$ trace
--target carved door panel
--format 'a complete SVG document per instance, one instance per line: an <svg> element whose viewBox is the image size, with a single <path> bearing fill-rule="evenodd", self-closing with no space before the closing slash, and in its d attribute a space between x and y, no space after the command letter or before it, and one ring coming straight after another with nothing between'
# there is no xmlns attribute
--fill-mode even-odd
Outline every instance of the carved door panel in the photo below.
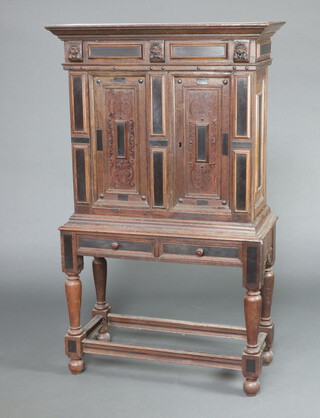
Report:
<svg viewBox="0 0 320 418"><path fill-rule="evenodd" d="M175 124L175 164L178 181L176 185L174 206L175 210L203 211L205 206L210 210L229 210L228 168L229 160L228 156L229 108L229 83L223 79L205 76L207 78L175 78L176 117Z"/></svg>
<svg viewBox="0 0 320 418"><path fill-rule="evenodd" d="M127 207L147 207L146 199L143 197L147 195L146 160L145 117L143 110L145 106L145 98L144 77L127 76L103 77L93 77L92 86L94 94L93 102L95 121L96 152L95 156L96 196L95 205L104 206L113 205Z"/></svg>

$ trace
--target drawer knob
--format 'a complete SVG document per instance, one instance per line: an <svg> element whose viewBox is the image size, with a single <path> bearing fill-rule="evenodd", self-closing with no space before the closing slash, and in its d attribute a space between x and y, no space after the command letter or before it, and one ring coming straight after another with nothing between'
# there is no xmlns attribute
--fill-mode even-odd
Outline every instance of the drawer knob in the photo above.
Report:
<svg viewBox="0 0 320 418"><path fill-rule="evenodd" d="M204 252L203 248L200 248L196 249L195 253L198 257L202 257L204 253Z"/></svg>
<svg viewBox="0 0 320 418"><path fill-rule="evenodd" d="M111 247L113 250L117 250L119 248L119 244L116 242L112 242L111 245Z"/></svg>

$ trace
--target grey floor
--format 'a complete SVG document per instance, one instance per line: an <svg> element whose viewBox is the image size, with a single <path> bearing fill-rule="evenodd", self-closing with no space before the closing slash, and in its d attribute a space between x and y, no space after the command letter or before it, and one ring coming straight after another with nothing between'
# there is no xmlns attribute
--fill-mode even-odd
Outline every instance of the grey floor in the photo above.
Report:
<svg viewBox="0 0 320 418"><path fill-rule="evenodd" d="M89 415L115 417L245 417L249 416L268 417L319 417L318 350L320 340L318 330L319 318L314 315L314 305L318 303L317 295L312 292L312 281L303 287L288 286L288 278L278 278L275 291L273 315L276 323L275 357L272 365L263 369L260 394L254 398L247 398L242 391L243 379L240 372L209 368L94 356L86 356L87 371L76 377L69 373L63 346L63 338L67 325L67 314L64 298L64 278L57 263L53 265L48 264L39 271L31 263L22 271L22 266L14 266L6 272L4 290L1 294L0 417L5 418L88 417ZM108 297L114 312L243 325L243 293L240 270L142 262L110 260L109 265ZM180 336L146 332L128 332L113 330L114 341L235 354L241 354L243 341L214 339L202 337ZM81 276L83 283L83 323L88 321L94 300L90 264L91 260L86 258L86 266ZM32 288L27 284L32 275Z"/></svg>

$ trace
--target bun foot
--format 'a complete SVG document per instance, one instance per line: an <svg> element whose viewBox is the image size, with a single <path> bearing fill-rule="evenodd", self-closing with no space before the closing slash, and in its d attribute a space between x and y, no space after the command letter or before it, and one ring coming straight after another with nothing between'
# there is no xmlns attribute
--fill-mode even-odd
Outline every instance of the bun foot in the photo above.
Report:
<svg viewBox="0 0 320 418"><path fill-rule="evenodd" d="M106 332L104 333L98 333L96 337L97 340L102 341L110 341L111 339L110 334Z"/></svg>
<svg viewBox="0 0 320 418"><path fill-rule="evenodd" d="M269 349L265 351L264 350L262 354L263 362L264 365L268 365L272 362L273 358L273 353L271 349Z"/></svg>
<svg viewBox="0 0 320 418"><path fill-rule="evenodd" d="M71 373L76 375L79 374L84 371L85 367L85 364L83 360L81 359L77 360L71 360L68 364L69 369L71 372Z"/></svg>
<svg viewBox="0 0 320 418"><path fill-rule="evenodd" d="M247 396L251 396L252 397L256 395L259 392L260 388L260 384L258 380L253 378L252 379L248 378L245 379L243 386L244 392L245 392Z"/></svg>

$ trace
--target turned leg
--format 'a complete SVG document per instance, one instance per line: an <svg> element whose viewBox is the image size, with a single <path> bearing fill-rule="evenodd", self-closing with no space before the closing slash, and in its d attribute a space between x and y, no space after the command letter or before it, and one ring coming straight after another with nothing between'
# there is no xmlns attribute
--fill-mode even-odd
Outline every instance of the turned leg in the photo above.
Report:
<svg viewBox="0 0 320 418"><path fill-rule="evenodd" d="M104 317L103 323L101 327L98 332L97 339L99 340L110 341L110 336L107 331L108 327L108 315L111 309L106 300L106 294L107 272L107 263L105 259L100 257L95 257L92 262L94 279L96 294L96 303L92 315L100 315Z"/></svg>
<svg viewBox="0 0 320 418"><path fill-rule="evenodd" d="M244 350L243 363L243 373L246 378L243 388L248 396L255 396L260 389L260 385L258 378L260 372L259 368L257 355L259 355L260 348L258 344L259 327L261 318L261 312L262 298L259 290L255 290L247 289L247 293L244 300L245 321L247 332L247 342Z"/></svg>
<svg viewBox="0 0 320 418"><path fill-rule="evenodd" d="M78 275L68 274L65 287L66 293L67 305L68 303L69 321L70 325L68 330L67 343L68 343L67 350L68 355L71 359L68 365L70 370L73 374L77 374L81 373L84 369L84 363L82 356L81 349L79 349L78 338L83 332L80 323L81 303L82 289L82 285Z"/></svg>
<svg viewBox="0 0 320 418"><path fill-rule="evenodd" d="M266 345L263 354L263 361L265 365L269 365L273 358L273 354L271 349L272 345L273 335L273 322L271 316L271 309L272 299L274 284L274 274L271 266L267 264L264 274L264 285L261 290L262 300L262 308L261 321L260 326L261 330L267 332Z"/></svg>

